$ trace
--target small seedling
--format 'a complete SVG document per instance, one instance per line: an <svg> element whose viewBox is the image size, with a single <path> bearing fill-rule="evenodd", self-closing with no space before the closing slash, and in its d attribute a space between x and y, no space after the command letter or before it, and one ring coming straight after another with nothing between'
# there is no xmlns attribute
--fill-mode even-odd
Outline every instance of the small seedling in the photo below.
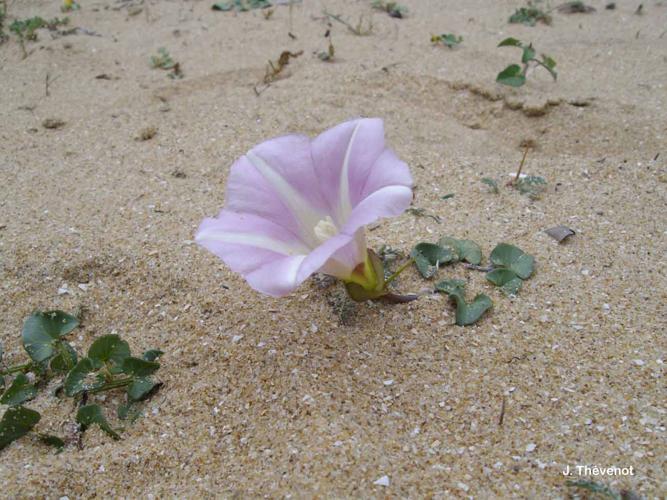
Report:
<svg viewBox="0 0 667 500"><path fill-rule="evenodd" d="M36 41L37 37L36 30L43 28L47 28L52 31L56 30L58 26L67 25L69 22L69 18L55 18L49 21L45 20L38 16L21 20L17 19L9 26L9 30L17 36L23 55L24 59L29 55L25 47L25 41Z"/></svg>
<svg viewBox="0 0 667 500"><path fill-rule="evenodd" d="M534 67L541 66L548 70L555 81L558 75L554 69L556 65L556 61L543 53L540 60L536 58L536 52L531 43L527 45L515 38L510 37L500 42L499 47L511 46L523 49L521 61L523 67L517 64L510 65L497 75L497 82L508 86L519 87L525 84L527 72L530 67Z"/></svg>
<svg viewBox="0 0 667 500"><path fill-rule="evenodd" d="M76 1L72 0L63 0L63 4L61 7L61 11L64 12L68 12L78 10L80 9L80 6Z"/></svg>
<svg viewBox="0 0 667 500"><path fill-rule="evenodd" d="M451 34L431 35L431 42L434 44L441 44L451 49L459 45L463 40L463 38L450 33Z"/></svg>
<svg viewBox="0 0 667 500"><path fill-rule="evenodd" d="M374 9L383 11L389 14L390 17L399 18L404 18L408 11L407 7L393 1L373 0L372 5Z"/></svg>
<svg viewBox="0 0 667 500"><path fill-rule="evenodd" d="M272 5L269 0L231 0L214 3L212 6L212 10L225 11L230 11L235 10L239 12L244 12L256 9L270 8Z"/></svg>
<svg viewBox="0 0 667 500"><path fill-rule="evenodd" d="M328 49L325 51L321 51L317 54L319 59L326 62L333 62L335 55L335 49L333 45L332 40L331 31L327 30L325 37L328 41Z"/></svg>
<svg viewBox="0 0 667 500"><path fill-rule="evenodd" d="M535 26L537 22L541 22L547 25L551 25L551 17L548 13L537 7L533 3L529 1L527 6L519 8L509 17L508 22L511 23L519 23L528 26Z"/></svg>
<svg viewBox="0 0 667 500"><path fill-rule="evenodd" d="M158 49L158 56L151 56L150 62L152 68L156 68L165 70L169 70L168 76L173 79L178 79L183 78L183 74L180 68L180 63L174 61L169 53L165 48L162 47Z"/></svg>

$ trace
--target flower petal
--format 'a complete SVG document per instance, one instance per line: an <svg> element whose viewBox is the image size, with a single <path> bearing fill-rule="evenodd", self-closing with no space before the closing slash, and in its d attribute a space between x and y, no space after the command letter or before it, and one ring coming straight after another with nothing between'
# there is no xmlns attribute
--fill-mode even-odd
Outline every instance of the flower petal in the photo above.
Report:
<svg viewBox="0 0 667 500"><path fill-rule="evenodd" d="M399 185L411 187L413 182L410 173L408 165L399 159L392 150L385 149L372 166L366 179L360 195L360 200L364 199L374 192L382 188L393 185Z"/></svg>
<svg viewBox="0 0 667 500"><path fill-rule="evenodd" d="M318 243L313 233L313 228L329 211L328 204L319 189L319 184L314 170L309 140L306 136L296 135L289 135L266 141L256 146L233 165L227 189L227 208L239 212L253 213L278 223L300 236L302 240L314 246Z"/></svg>
<svg viewBox="0 0 667 500"><path fill-rule="evenodd" d="M256 290L271 296L278 297L286 295L295 290L304 280L298 278L299 269L306 258L305 254L300 256L286 257L279 258L260 267L254 271L244 276L250 286Z"/></svg>
<svg viewBox="0 0 667 500"><path fill-rule="evenodd" d="M195 238L198 244L206 248L224 261L233 271L245 274L258 268L267 263L283 257L307 254L311 250L290 232L278 225L261 217L251 214L238 214L224 209L216 219L206 218L200 226Z"/></svg>
<svg viewBox="0 0 667 500"><path fill-rule="evenodd" d="M384 131L382 119L359 119L345 122L324 132L312 141L312 155L316 174L320 184L320 190L326 198L335 221L340 227L360 200L360 194L370 169L384 149Z"/></svg>
<svg viewBox="0 0 667 500"><path fill-rule="evenodd" d="M380 189L371 194L358 204L353 211L342 230L345 234L352 234L362 227L384 217L388 217L400 215L410 204L412 200L412 191L410 187L398 185L392 185Z"/></svg>

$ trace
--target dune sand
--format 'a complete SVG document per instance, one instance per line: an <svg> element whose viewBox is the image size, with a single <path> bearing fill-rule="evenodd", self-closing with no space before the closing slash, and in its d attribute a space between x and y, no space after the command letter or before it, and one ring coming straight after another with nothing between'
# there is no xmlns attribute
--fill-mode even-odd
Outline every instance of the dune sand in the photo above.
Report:
<svg viewBox="0 0 667 500"><path fill-rule="evenodd" d="M521 1L404 0L409 16L399 20L371 9L367 1L327 0L278 7L267 21L260 11L229 13L211 11L211 1L142 1L81 0L82 10L69 14L70 26L90 30L60 37L41 29L24 60L15 38L0 46L0 299L6 362L25 361L19 335L24 318L35 309L83 310L83 326L70 337L82 351L99 335L118 331L136 351L154 347L166 351L158 374L165 386L144 405L145 416L126 427L117 443L95 428L84 433L82 450L72 445L59 455L26 436L1 452L0 487L6 497L255 497L259 496L404 497L563 497L572 493L561 470L578 465L634 467L633 477L587 478L652 498L666 494L665 445L666 260L667 4L650 0L636 16L637 2L617 2L614 11L593 0L594 14L553 14L553 26L508 25L507 19ZM415 243L448 235L476 240L487 255L499 241L514 243L537 258L536 274L511 301L478 274L458 266L441 268L439 278L467 278L469 294L484 292L494 299L495 309L472 327L454 326L452 309L445 296L427 294L409 305L364 304L340 309L340 289L310 280L289 298L273 299L257 294L217 259L191 242L198 223L224 205L224 186L232 162L260 140L289 132L317 133L349 117L382 116L389 145L410 165L417 186L414 205L442 219L406 215L379 223L369 234L370 243L408 251ZM495 47L507 35L528 41L557 60L558 80L537 69L522 89L496 85L495 74L520 57L517 49ZM44 414L39 430L59 432L75 413L71 402L43 393L28 405ZM526 144L531 146L524 172L547 178L548 189L538 201L501 186L516 169ZM372 35L358 37L333 20L334 63L322 62L314 53L327 50L325 8L355 24L360 15L372 20ZM9 1L9 18L62 16L56 0ZM261 84L268 59L275 61L283 50L303 51L266 90ZM181 66L185 78L172 80L148 61L163 46ZM432 286L411 269L397 283L401 291L426 291ZM464 36L455 50L430 45L430 34L449 32ZM560 245L542 231L562 223L578 233ZM102 402L114 426L120 392ZM494 196L479 179L498 178L502 192ZM43 128L46 118L65 122L59 129ZM147 140L136 139L153 126L157 134ZM373 484L386 474L388 486Z"/></svg>

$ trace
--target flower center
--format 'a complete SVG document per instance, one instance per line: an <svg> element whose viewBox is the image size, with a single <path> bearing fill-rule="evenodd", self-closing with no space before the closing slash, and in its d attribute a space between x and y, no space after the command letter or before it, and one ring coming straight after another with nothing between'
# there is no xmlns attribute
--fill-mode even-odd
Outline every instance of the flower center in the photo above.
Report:
<svg viewBox="0 0 667 500"><path fill-rule="evenodd" d="M314 229L314 233L319 242L323 243L334 236L338 234L338 229L330 216L326 216L325 218L321 220L315 225Z"/></svg>

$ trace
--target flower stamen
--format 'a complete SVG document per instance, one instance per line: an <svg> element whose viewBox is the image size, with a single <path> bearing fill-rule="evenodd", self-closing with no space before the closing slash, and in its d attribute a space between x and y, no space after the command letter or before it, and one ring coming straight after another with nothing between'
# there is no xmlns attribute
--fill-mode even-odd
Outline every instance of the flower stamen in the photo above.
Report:
<svg viewBox="0 0 667 500"><path fill-rule="evenodd" d="M321 244L333 237L337 235L339 231L334 222L331 216L327 216L318 222L315 226L313 230L316 237Z"/></svg>

